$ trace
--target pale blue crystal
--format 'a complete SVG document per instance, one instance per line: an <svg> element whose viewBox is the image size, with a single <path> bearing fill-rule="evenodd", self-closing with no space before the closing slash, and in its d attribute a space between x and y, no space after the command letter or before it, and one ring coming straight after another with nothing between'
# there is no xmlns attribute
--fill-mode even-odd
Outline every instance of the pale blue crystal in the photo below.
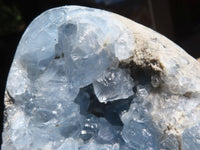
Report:
<svg viewBox="0 0 200 150"><path fill-rule="evenodd" d="M67 138L69 139L66 139L63 143L58 149L59 150L78 150L78 145L77 141L71 138Z"/></svg>
<svg viewBox="0 0 200 150"><path fill-rule="evenodd" d="M138 150L157 150L159 149L159 145L157 137L156 131L153 127L151 123L139 123L132 120L129 123L125 124L123 129L122 132L122 136L126 143L132 148Z"/></svg>
<svg viewBox="0 0 200 150"><path fill-rule="evenodd" d="M117 144L112 145L110 144L104 144L104 145L96 143L95 141L90 141L89 143L84 145L80 147L80 150L119 150L119 145Z"/></svg>
<svg viewBox="0 0 200 150"><path fill-rule="evenodd" d="M86 116L86 118L84 118L82 126L82 129L79 136L81 138L85 141L89 141L90 139L94 139L96 137L98 130L98 120L95 116L91 115L87 115L89 116Z"/></svg>
<svg viewBox="0 0 200 150"><path fill-rule="evenodd" d="M96 140L100 143L106 143L113 144L119 142L118 140L120 136L120 129L121 131L120 127L114 126L111 125L108 121L103 118L100 118L99 121L98 127L98 131Z"/></svg>
<svg viewBox="0 0 200 150"><path fill-rule="evenodd" d="M192 127L184 131L182 139L183 141L182 149L185 150L191 149L194 150L198 150L200 146L200 126L198 125L193 127Z"/></svg>
<svg viewBox="0 0 200 150"><path fill-rule="evenodd" d="M112 68L105 71L97 77L97 78L93 83L95 93L100 102L107 103L107 102L116 100L120 99L124 99L129 97L133 95L133 91L132 88L134 87L134 83L132 79L124 70L117 68L118 69Z"/></svg>
<svg viewBox="0 0 200 150"><path fill-rule="evenodd" d="M105 11L77 6L64 6L46 11L36 18L28 27L19 43L8 78L5 97L5 118L2 149L7 150L122 150L177 150L181 148L184 150L198 150L200 146L199 125L199 103L198 92L195 97L191 97L190 92L183 95L174 94L167 90L167 83L163 84L165 78L164 74L161 79L161 73L152 69L153 67L157 68L154 56L148 53L148 61L143 64L132 55L137 54L141 59L146 59L140 51L148 50L148 40L143 43L134 39L135 33L133 34L128 22L125 26L123 19L116 15ZM172 76L179 68L175 64L175 71L173 61L169 61L168 67ZM184 78L184 80L179 80L181 87L187 83L190 79ZM144 49L138 50L138 45L147 45ZM137 31L137 36L140 36L141 31ZM192 83L189 87L193 87Z"/></svg>

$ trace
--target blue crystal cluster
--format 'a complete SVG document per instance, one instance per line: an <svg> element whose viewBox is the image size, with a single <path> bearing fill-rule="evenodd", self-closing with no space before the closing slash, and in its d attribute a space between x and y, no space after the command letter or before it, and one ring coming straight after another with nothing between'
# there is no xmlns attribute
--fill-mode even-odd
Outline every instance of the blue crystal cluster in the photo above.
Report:
<svg viewBox="0 0 200 150"><path fill-rule="evenodd" d="M200 147L199 138L199 125L184 131L182 137L166 132L162 131L165 122L156 121L155 111L158 105L155 101L165 99L166 95L157 96L153 91L157 86L157 80L149 73L138 70L131 66L122 63L123 61L131 57L134 49L134 36L128 31L126 26L114 17L112 13L100 10L76 6L66 6L46 11L34 20L29 26L25 32L18 46L17 50L9 75L7 85L7 98L10 103L6 108L5 122L4 126L2 150L9 150L103 150L180 150L180 147L185 150L196 150ZM195 104L195 98L193 103L188 104ZM181 105L177 105L177 109Z"/></svg>

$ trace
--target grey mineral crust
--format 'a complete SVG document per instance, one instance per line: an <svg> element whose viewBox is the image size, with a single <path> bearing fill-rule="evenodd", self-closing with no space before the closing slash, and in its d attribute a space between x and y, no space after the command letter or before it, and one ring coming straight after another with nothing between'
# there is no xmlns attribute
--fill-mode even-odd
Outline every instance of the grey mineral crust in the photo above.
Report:
<svg viewBox="0 0 200 150"><path fill-rule="evenodd" d="M200 64L177 45L165 37L146 27L116 14L96 9L77 6L64 6L46 11L33 21L25 32L18 46L8 78L4 101L6 106L2 150L13 150L40 149L49 150L53 149L64 150L153 150L198 150L200 146L200 138L199 134L200 128Z"/></svg>

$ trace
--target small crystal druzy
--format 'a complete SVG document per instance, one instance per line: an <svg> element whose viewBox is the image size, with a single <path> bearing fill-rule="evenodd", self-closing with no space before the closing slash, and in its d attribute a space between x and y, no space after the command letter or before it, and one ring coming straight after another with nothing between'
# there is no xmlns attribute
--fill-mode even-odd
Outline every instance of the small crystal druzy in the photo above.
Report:
<svg viewBox="0 0 200 150"><path fill-rule="evenodd" d="M5 109L3 139L2 150L8 150L130 150L199 150L200 142L200 64L179 47L168 39L152 30L116 14L96 9L77 6L64 6L46 11L36 18L27 28L19 44L9 73L5 95Z"/></svg>

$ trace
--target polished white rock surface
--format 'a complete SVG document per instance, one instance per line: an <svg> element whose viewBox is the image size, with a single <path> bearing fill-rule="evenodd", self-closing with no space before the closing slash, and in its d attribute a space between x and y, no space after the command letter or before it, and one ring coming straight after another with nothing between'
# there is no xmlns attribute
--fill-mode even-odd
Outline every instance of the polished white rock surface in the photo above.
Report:
<svg viewBox="0 0 200 150"><path fill-rule="evenodd" d="M9 150L91 150L198 150L200 146L200 138L199 134L200 128L200 64L179 47L168 39L154 31L118 15L101 10L78 6L64 6L49 10L41 14L29 25L20 41L9 73L5 95L5 109L3 139L2 150Z"/></svg>

